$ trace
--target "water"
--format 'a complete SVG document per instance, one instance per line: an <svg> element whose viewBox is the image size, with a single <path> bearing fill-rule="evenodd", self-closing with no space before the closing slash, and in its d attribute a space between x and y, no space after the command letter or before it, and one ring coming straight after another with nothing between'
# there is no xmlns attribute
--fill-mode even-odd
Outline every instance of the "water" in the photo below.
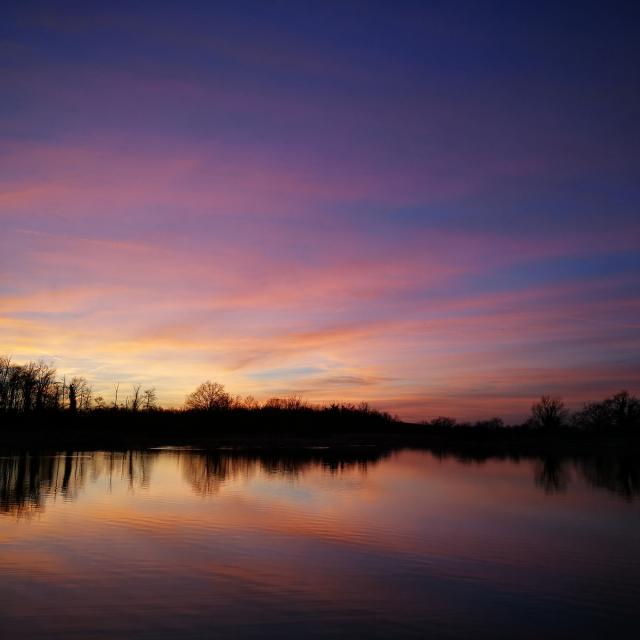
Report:
<svg viewBox="0 0 640 640"><path fill-rule="evenodd" d="M525 460L439 457L424 451L381 452L371 447L341 454L330 449L309 449L289 455L166 450L5 456L0 459L0 637L5 638L153 638L498 637L511 638L632 636L640 631L640 468L634 460L614 458Z"/></svg>

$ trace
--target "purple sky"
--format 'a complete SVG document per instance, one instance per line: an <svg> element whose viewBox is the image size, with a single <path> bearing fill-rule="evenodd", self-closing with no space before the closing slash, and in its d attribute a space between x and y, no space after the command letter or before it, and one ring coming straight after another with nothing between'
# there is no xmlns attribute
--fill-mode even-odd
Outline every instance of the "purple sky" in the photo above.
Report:
<svg viewBox="0 0 640 640"><path fill-rule="evenodd" d="M97 392L110 397L113 382L155 384L164 406L179 405L188 391L207 378L224 382L231 392L259 397L297 393L312 401L365 400L410 420L436 416L521 418L540 393L562 394L571 406L623 389L640 391L640 52L636 30L640 13L631 3L560 3L424 2L36 3L8 3L0 29L0 351L18 361L43 358L69 374L85 374Z"/></svg>

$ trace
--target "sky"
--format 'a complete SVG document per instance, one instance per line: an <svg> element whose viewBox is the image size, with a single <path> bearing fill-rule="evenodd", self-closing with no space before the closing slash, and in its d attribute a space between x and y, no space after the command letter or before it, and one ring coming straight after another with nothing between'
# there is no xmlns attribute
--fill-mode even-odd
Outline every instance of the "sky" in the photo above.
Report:
<svg viewBox="0 0 640 640"><path fill-rule="evenodd" d="M561 395L571 408L623 389L640 393L640 48L636 37L640 6L630 2L188 2L10 2L4 3L0 25L0 352L19 362L42 359L69 375L84 374L99 394L112 398L113 384L155 386L163 406L178 406L203 379L219 380L230 392L260 398L296 394L313 402L364 401L411 421L445 415L466 419L500 416L520 420L541 393Z"/></svg>

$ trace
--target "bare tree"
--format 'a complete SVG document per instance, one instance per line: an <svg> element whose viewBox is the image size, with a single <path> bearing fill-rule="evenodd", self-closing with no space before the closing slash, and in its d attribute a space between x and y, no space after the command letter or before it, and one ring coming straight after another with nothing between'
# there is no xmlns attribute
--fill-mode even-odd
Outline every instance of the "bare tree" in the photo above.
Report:
<svg viewBox="0 0 640 640"><path fill-rule="evenodd" d="M592 402L585 405L582 410L573 415L573 426L589 431L628 431L640 428L640 400L626 391L622 391L600 402Z"/></svg>
<svg viewBox="0 0 640 640"><path fill-rule="evenodd" d="M546 429L563 427L568 422L569 413L561 398L546 395L541 397L540 401L532 406L531 410L532 414L529 422L534 426Z"/></svg>
<svg viewBox="0 0 640 640"><path fill-rule="evenodd" d="M133 384L132 387L132 391L131 410L136 412L140 408L141 400L140 396L141 390L141 384Z"/></svg>
<svg viewBox="0 0 640 640"><path fill-rule="evenodd" d="M82 379L84 383L80 389L80 406L81 410L86 411L90 410L92 405L92 388L83 377Z"/></svg>
<svg viewBox="0 0 640 640"><path fill-rule="evenodd" d="M114 408L118 408L118 395L119 387L120 383L118 381L115 385L114 383L115 396L114 401Z"/></svg>
<svg viewBox="0 0 640 640"><path fill-rule="evenodd" d="M8 357L1 357L0 362L0 410L9 411L19 411L28 412L32 410L41 410L54 408L58 406L58 393L55 368L43 362L30 362L23 365L14 365Z"/></svg>
<svg viewBox="0 0 640 640"><path fill-rule="evenodd" d="M611 414L612 422L613 427L619 430L625 430L631 428L638 428L640 425L640 400L626 391L623 391L604 401L604 402Z"/></svg>
<svg viewBox="0 0 640 640"><path fill-rule="evenodd" d="M85 378L80 376L77 376L72 378L71 382L69 384L69 407L71 411L81 410L84 411L88 411L91 407L91 403L92 389Z"/></svg>
<svg viewBox="0 0 640 640"><path fill-rule="evenodd" d="M224 385L216 382L207 381L199 385L195 391L187 396L185 402L185 408L193 410L214 410L229 409L233 401L231 396L224 389Z"/></svg>
<svg viewBox="0 0 640 640"><path fill-rule="evenodd" d="M25 413L30 411L33 407L34 401L34 394L36 383L36 363L30 362L20 367L21 370L19 376L21 385L22 399L22 408Z"/></svg>
<svg viewBox="0 0 640 640"><path fill-rule="evenodd" d="M157 397L155 387L144 389L142 396L142 402L145 410L149 411L157 408Z"/></svg>
<svg viewBox="0 0 640 640"><path fill-rule="evenodd" d="M45 364L44 362L39 362L33 368L34 382L35 404L36 410L41 410L52 407L56 401L56 383L55 385L56 370L53 366Z"/></svg>
<svg viewBox="0 0 640 640"><path fill-rule="evenodd" d="M260 406L258 402L252 395L247 395L242 402L242 406L247 409L252 410L257 410Z"/></svg>
<svg viewBox="0 0 640 640"><path fill-rule="evenodd" d="M268 399L264 404L264 408L294 411L309 408L308 403L303 400L300 396L294 395L283 398L273 397Z"/></svg>
<svg viewBox="0 0 640 640"><path fill-rule="evenodd" d="M15 367L11 362L11 357L2 356L0 359L0 409L7 412L13 408L13 404L12 397L14 393L13 384L14 371Z"/></svg>

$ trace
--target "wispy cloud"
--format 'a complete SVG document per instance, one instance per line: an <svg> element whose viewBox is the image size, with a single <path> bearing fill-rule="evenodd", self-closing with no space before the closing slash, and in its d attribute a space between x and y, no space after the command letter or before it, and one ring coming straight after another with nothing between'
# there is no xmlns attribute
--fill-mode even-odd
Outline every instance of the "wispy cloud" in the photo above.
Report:
<svg viewBox="0 0 640 640"><path fill-rule="evenodd" d="M265 396L298 391L313 400L368 400L411 419L447 412L458 416L523 415L535 394L554 390L574 402L636 384L640 360L637 139L627 31L597 32L600 44L598 63L578 55L583 40L561 41L505 9L498 29L478 13L478 25L462 25L449 9L424 6L358 11L351 8L297 12L294 6L257 7L272 17L254 22L213 5L201 9L198 22L184 18L189 13L159 6L150 16L131 7L50 9L16 6L7 12L1 58L3 92L0 138L0 350L20 359L44 357L71 371L88 373L96 388L107 395L114 380L155 383L165 404L177 404L201 379L220 378L233 392Z"/></svg>

